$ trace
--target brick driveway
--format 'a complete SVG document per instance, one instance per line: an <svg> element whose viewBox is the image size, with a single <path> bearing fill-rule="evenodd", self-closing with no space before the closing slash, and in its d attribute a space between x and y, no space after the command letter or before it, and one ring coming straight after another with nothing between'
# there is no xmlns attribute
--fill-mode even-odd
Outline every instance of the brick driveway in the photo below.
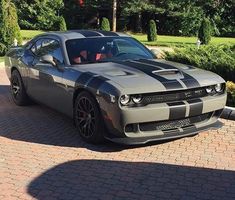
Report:
<svg viewBox="0 0 235 200"><path fill-rule="evenodd" d="M173 141L132 148L124 147L109 143L99 146L88 145L80 139L70 119L46 107L35 105L24 107L17 107L12 103L9 93L9 83L2 68L0 68L0 200L19 199L36 199L40 200L55 199L153 199L235 199L235 122L222 120L226 125L218 131L203 132L198 135Z"/></svg>

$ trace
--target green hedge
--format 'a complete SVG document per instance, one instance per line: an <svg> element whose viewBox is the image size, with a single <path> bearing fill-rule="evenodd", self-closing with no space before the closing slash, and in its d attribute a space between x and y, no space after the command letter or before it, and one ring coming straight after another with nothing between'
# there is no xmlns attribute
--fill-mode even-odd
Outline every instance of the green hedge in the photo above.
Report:
<svg viewBox="0 0 235 200"><path fill-rule="evenodd" d="M228 94L227 105L229 106L233 106L234 108L235 104L235 83L234 83L231 81L227 81L226 86Z"/></svg>
<svg viewBox="0 0 235 200"><path fill-rule="evenodd" d="M0 56L4 56L7 50L7 48L4 44L0 43Z"/></svg>
<svg viewBox="0 0 235 200"><path fill-rule="evenodd" d="M166 52L165 51L166 55L165 59L173 61L192 65L201 68L212 71L218 74L223 77L226 81L231 81L235 82L235 45L208 45L206 46L202 45L199 50L195 47L181 48L177 49L176 48L174 52Z"/></svg>

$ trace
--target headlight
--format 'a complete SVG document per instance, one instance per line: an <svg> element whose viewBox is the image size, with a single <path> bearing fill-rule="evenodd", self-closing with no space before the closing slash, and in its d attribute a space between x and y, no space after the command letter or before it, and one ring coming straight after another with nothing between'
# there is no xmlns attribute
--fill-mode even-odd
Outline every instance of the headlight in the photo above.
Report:
<svg viewBox="0 0 235 200"><path fill-rule="evenodd" d="M141 102L142 100L142 95L135 95L133 96L132 97L132 101L137 104Z"/></svg>
<svg viewBox="0 0 235 200"><path fill-rule="evenodd" d="M120 103L123 105L127 105L128 104L130 100L130 96L128 95L122 95L120 98Z"/></svg>
<svg viewBox="0 0 235 200"><path fill-rule="evenodd" d="M214 87L210 86L206 88L206 92L209 94L212 94L213 92L213 88Z"/></svg>
<svg viewBox="0 0 235 200"><path fill-rule="evenodd" d="M216 84L215 87L216 92L220 93L220 91L221 93L223 89L223 85L221 84Z"/></svg>

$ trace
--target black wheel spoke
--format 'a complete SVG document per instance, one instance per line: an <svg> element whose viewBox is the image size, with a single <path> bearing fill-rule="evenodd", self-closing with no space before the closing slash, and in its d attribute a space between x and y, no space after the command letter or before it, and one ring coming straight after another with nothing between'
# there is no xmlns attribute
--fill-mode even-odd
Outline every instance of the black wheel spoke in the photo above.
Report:
<svg viewBox="0 0 235 200"><path fill-rule="evenodd" d="M11 89L13 97L16 99L19 97L21 89L20 86L19 81L17 77L12 77L11 84Z"/></svg>
<svg viewBox="0 0 235 200"><path fill-rule="evenodd" d="M77 105L76 110L76 119L79 130L82 135L87 138L91 137L94 133L95 129L95 113L93 105L91 101L91 100L86 97L81 97L78 102Z"/></svg>

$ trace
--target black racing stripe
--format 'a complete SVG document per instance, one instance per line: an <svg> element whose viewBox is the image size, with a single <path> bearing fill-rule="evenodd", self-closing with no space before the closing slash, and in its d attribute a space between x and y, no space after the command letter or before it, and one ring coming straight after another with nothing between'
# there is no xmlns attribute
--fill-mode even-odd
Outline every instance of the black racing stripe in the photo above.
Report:
<svg viewBox="0 0 235 200"><path fill-rule="evenodd" d="M99 30L97 30L95 31L105 36L120 36L118 34L114 32L105 31Z"/></svg>
<svg viewBox="0 0 235 200"><path fill-rule="evenodd" d="M96 74L94 74L90 72L84 72L86 73L82 73L78 78L76 81L77 84L86 85L86 83Z"/></svg>
<svg viewBox="0 0 235 200"><path fill-rule="evenodd" d="M82 34L84 37L94 37L103 36L95 31L83 30L74 30L76 31L72 31L75 32Z"/></svg>
<svg viewBox="0 0 235 200"><path fill-rule="evenodd" d="M137 60L140 62L156 66L157 67L161 67L163 69L179 69L174 66L167 64L151 60L143 59L139 59L141 60Z"/></svg>
<svg viewBox="0 0 235 200"><path fill-rule="evenodd" d="M89 87L93 89L98 90L101 85L106 81L110 79L100 76L96 76L92 78L93 79L89 81L88 86Z"/></svg>
<svg viewBox="0 0 235 200"><path fill-rule="evenodd" d="M194 78L188 74L184 72L181 71L184 77L183 79L179 79L188 87L186 88L193 88L200 87L200 85L198 81Z"/></svg>
<svg viewBox="0 0 235 200"><path fill-rule="evenodd" d="M160 70L162 69L157 66L153 66L146 63L144 63L137 61L132 62L134 61L127 61L130 62L137 64L142 67L146 67L151 68L151 71Z"/></svg>
<svg viewBox="0 0 235 200"><path fill-rule="evenodd" d="M198 81L196 79L185 72L181 71L182 75L183 73L184 78L183 79L179 79L188 87L186 88L191 88L200 87L200 85ZM161 67L163 69L178 69L178 68L172 65L168 64L155 61L151 60L141 59L137 61L153 65L157 67Z"/></svg>
<svg viewBox="0 0 235 200"><path fill-rule="evenodd" d="M167 103L170 108L169 107L170 111L169 116L169 120L172 120L185 118L186 112L186 106L184 102L175 102L171 103Z"/></svg>
<svg viewBox="0 0 235 200"><path fill-rule="evenodd" d="M153 66L147 65L142 65L144 64L128 61L124 61L126 62L120 61L116 61L114 62L123 65L125 65L136 69L141 71L155 79L159 81L164 85L167 90L180 89L182 89L183 88L181 84L176 80L169 80L161 76L157 75L151 72L157 70L157 68Z"/></svg>
<svg viewBox="0 0 235 200"><path fill-rule="evenodd" d="M194 99L196 100L191 100L187 101L190 105L189 113L189 117L194 116L200 115L202 114L203 106L203 101L200 99Z"/></svg>

